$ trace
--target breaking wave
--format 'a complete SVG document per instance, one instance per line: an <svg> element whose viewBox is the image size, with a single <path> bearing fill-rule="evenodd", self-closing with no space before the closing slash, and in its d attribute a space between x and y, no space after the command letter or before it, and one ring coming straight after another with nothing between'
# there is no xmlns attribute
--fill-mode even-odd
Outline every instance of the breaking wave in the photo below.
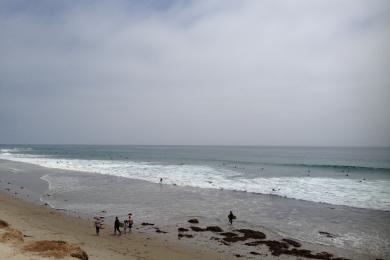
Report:
<svg viewBox="0 0 390 260"><path fill-rule="evenodd" d="M380 180L366 180L362 182L357 179L350 178L308 177L247 177L244 173L222 168L216 168L206 165L178 165L147 162L101 160L63 159L52 158L47 156L17 153L2 148L0 155L0 159L4 159L34 164L50 168L79 171L117 176L142 180L158 183L161 176L166 184L173 184L183 186L229 190L265 194L271 194L296 199L340 205L390 211L390 180L386 179ZM350 166L342 166L322 165L318 167L335 167L350 168ZM298 164L293 166L317 167L315 165Z"/></svg>

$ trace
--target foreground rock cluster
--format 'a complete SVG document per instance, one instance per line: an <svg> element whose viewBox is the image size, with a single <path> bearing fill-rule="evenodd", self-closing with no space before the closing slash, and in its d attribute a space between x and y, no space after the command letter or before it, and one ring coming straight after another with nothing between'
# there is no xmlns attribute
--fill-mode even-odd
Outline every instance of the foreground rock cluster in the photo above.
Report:
<svg viewBox="0 0 390 260"><path fill-rule="evenodd" d="M349 259L337 257L332 254L326 252L314 253L311 250L303 249L301 243L292 239L285 238L280 241L274 240L266 240L266 236L263 232L250 229L237 229L232 232L224 232L223 229L217 226L211 226L201 227L192 225L188 228L180 227L178 229L178 238L180 239L184 237L188 238L192 238L193 234L187 234L190 230L196 232L213 232L221 237L212 236L210 239L218 241L222 244L228 246L233 243L244 242L243 245L250 247L255 247L264 245L268 247L272 255L276 256L285 255L290 255L299 257L303 257L311 259L340 260L347 260ZM188 222L192 224L197 224L200 222L196 219L190 219ZM260 255L262 254L251 250L248 254L255 255ZM236 254L235 257L243 257L242 255Z"/></svg>

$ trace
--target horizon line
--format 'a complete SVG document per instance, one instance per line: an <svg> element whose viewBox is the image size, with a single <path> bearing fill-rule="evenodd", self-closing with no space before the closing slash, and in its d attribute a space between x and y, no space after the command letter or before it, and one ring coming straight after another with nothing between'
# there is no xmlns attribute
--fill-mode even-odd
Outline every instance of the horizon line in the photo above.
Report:
<svg viewBox="0 0 390 260"><path fill-rule="evenodd" d="M42 146L150 146L148 147L157 146L165 146L169 147L178 146L186 147L184 146L203 147L265 147L280 148L284 147L299 148L390 148L390 146L374 146L370 145L366 146L357 145L355 146L347 145L343 146L325 145L272 145L256 144L252 145L246 144L80 144L69 144L59 143L55 144L51 143L21 143L17 144L13 143L0 143L0 145L5 145L26 146L30 145L35 146L33 145Z"/></svg>

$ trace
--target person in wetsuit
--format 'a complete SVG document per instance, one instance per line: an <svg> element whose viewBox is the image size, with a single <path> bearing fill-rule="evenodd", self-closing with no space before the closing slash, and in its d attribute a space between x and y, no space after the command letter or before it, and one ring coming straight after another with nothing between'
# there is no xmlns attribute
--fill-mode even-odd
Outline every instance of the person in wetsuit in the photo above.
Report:
<svg viewBox="0 0 390 260"><path fill-rule="evenodd" d="M233 223L233 219L237 218L233 215L232 211L231 210L228 216L229 222L231 225Z"/></svg>
<svg viewBox="0 0 390 260"><path fill-rule="evenodd" d="M119 217L116 217L114 225L114 233L116 236L116 231L120 232L119 233L120 236L121 234L121 232L119 228L120 226L120 222L118 218Z"/></svg>

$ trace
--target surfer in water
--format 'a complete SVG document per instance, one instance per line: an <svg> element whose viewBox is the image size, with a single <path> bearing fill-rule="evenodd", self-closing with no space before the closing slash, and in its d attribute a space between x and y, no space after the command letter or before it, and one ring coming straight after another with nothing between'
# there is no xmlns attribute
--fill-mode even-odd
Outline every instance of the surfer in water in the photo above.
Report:
<svg viewBox="0 0 390 260"><path fill-rule="evenodd" d="M235 214L234 216L231 210L228 216L229 222L231 225L233 223L233 219L237 219L236 218Z"/></svg>

